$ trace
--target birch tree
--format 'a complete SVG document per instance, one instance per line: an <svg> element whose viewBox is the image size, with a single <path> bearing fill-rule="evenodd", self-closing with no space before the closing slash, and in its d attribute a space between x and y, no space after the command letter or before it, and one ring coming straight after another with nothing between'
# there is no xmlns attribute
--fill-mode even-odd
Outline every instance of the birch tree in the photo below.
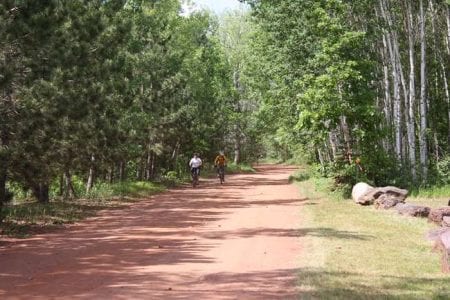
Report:
<svg viewBox="0 0 450 300"><path fill-rule="evenodd" d="M420 160L422 171L422 176L424 181L426 181L428 174L428 159L427 136L427 92L426 55L426 45L425 26L425 22L426 22L424 9L423 0L419 0L420 12L419 18L420 30L420 47L421 51L420 70L420 83L421 81L420 90L420 127L419 138L420 156Z"/></svg>

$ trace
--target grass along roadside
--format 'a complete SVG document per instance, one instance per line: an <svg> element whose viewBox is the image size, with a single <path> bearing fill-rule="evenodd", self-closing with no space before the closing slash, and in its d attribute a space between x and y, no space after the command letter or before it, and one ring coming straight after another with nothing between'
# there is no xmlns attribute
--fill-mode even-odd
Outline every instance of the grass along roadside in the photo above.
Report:
<svg viewBox="0 0 450 300"><path fill-rule="evenodd" d="M56 228L60 228L65 224L70 224L95 215L99 210L117 208L123 207L147 197L150 195L164 191L167 187L163 184L148 182L124 182L111 185L101 184L95 187L88 198L74 199L66 200L54 199L46 204L42 204L35 201L21 201L9 204L2 208L2 212L4 219L0 226L0 235L14 237L23 238L36 233L45 232Z"/></svg>
<svg viewBox="0 0 450 300"><path fill-rule="evenodd" d="M250 173L254 173L257 171L249 164L242 164L244 163L239 164L229 163L225 169L225 178L227 175L238 174ZM217 170L214 166L209 164L206 164L202 167L200 179L203 178L215 178L217 175Z"/></svg>
<svg viewBox="0 0 450 300"><path fill-rule="evenodd" d="M62 200L55 198L46 204L42 204L35 201L16 200L2 208L3 221L0 225L0 237L5 236L21 238L27 237L36 233L46 232L50 230L60 228L67 224L73 223L95 215L99 210L117 208L123 207L152 195L163 191L170 187L190 182L188 174L182 178L178 178L175 174L167 174L160 183L149 182L145 181L135 182L127 181L119 183L111 184L99 182L89 193L84 195L79 199ZM250 165L242 164L229 164L226 170L227 174L244 173L256 172ZM214 168L207 168L205 173L202 172L202 176L211 177L216 174Z"/></svg>
<svg viewBox="0 0 450 300"><path fill-rule="evenodd" d="M304 241L306 247L305 256L301 261L302 268L299 273L299 284L304 292L303 298L339 299L450 299L450 276L440 273L439 255L432 252L432 245L424 238L425 233L434 226L423 219L403 217L392 211L380 211L371 206L357 206L350 200L340 200L335 196L326 193L327 179L306 179L297 183L301 194L310 199L305 204L302 214L305 218L303 223Z"/></svg>

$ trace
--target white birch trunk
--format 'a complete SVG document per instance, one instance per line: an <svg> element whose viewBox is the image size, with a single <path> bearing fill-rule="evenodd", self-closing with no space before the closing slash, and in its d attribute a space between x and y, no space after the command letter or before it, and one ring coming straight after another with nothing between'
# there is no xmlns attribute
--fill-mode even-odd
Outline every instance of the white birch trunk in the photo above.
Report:
<svg viewBox="0 0 450 300"><path fill-rule="evenodd" d="M321 165L322 173L325 169L325 164L323 156L321 151L319 147L318 146L317 150L319 161Z"/></svg>
<svg viewBox="0 0 450 300"><path fill-rule="evenodd" d="M446 41L447 47L447 52L450 56L450 5L447 5L447 12L446 16L447 26L447 37Z"/></svg>
<svg viewBox="0 0 450 300"><path fill-rule="evenodd" d="M448 131L447 142L448 151L450 151L450 95L449 91L448 82L447 69L443 60L441 60L441 67L444 78L445 95L447 102L448 127ZM447 23L447 37L446 41L447 47L447 57L450 57L450 5L447 5L447 11L446 15Z"/></svg>
<svg viewBox="0 0 450 300"><path fill-rule="evenodd" d="M336 134L334 130L330 130L329 135L329 140L331 148L332 154L332 160L333 162L336 161L337 153L337 139Z"/></svg>
<svg viewBox="0 0 450 300"><path fill-rule="evenodd" d="M415 61L413 27L413 14L412 10L411 5L408 0L404 2L406 2L407 12L407 31L408 35L409 57L410 68L409 81L409 96L408 109L407 128L408 144L409 160L411 171L410 169L411 173L414 183L417 179L416 168L416 149L415 126L415 105L416 101L415 96Z"/></svg>
<svg viewBox="0 0 450 300"><path fill-rule="evenodd" d="M386 39L388 47L390 59L392 67L393 89L393 108L395 144L395 151L396 157L399 163L403 162L402 161L402 150L401 127L401 108L400 85L400 79L398 62L401 61L397 57L397 53L396 49L398 49L396 38L395 30L392 29L392 21L389 12L385 8L385 4L384 0L379 0L381 15L389 25L390 31L386 33L387 39Z"/></svg>
<svg viewBox="0 0 450 300"><path fill-rule="evenodd" d="M345 155L350 165L352 162L352 145L350 132L347 121L345 116L341 116L340 119L341 123L341 127L343 134L344 140L346 147L346 151Z"/></svg>
<svg viewBox="0 0 450 300"><path fill-rule="evenodd" d="M435 61L439 63L439 71L436 71L435 78L436 91L440 90L439 78L442 78L444 91L445 100L447 105L447 149L450 150L450 96L447 76L447 72L446 68L444 64L444 60L443 56L442 49L439 49L439 34L437 28L436 22L436 18L439 14L436 6L434 0L429 0L430 9L430 13L432 29L434 45L434 49ZM435 131L434 135L435 151L435 156L438 161L439 155L439 139L437 138L437 134ZM448 46L447 49L448 52Z"/></svg>
<svg viewBox="0 0 450 300"><path fill-rule="evenodd" d="M89 193L91 190L93 186L94 182L94 167L95 157L93 154L91 157L91 163L89 171L88 179L86 185L86 193Z"/></svg>
<svg viewBox="0 0 450 300"><path fill-rule="evenodd" d="M384 92L385 96L384 103L384 112L386 120L386 122L388 126L392 126L392 102L391 98L390 87L388 59L388 53L387 38L386 34L383 34L383 48L381 52L382 54L383 65L384 87Z"/></svg>
<svg viewBox="0 0 450 300"><path fill-rule="evenodd" d="M422 171L423 180L425 181L427 179L428 171L428 164L427 166L428 158L427 139L426 135L427 123L427 105L426 74L426 50L425 27L425 18L423 4L423 0L420 0L420 38L421 52L420 75L421 84L420 93L420 125L419 138L420 156L420 160Z"/></svg>

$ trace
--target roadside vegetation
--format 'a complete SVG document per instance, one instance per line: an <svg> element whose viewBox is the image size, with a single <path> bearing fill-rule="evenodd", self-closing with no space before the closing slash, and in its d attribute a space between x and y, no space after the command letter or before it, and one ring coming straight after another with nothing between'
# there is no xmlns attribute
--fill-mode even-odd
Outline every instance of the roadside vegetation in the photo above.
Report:
<svg viewBox="0 0 450 300"><path fill-rule="evenodd" d="M185 184L190 181L189 172L180 175L170 172L156 182L140 181L126 181L114 183L101 182L97 184L87 193L82 181L76 179L72 182L77 196L70 199L64 199L59 192L57 186L50 190L50 201L46 203L41 203L32 198L31 192L21 189L17 186L11 186L9 190L15 190L15 199L3 207L1 219L4 221L0 224L0 236L5 236L23 238L38 233L51 231L95 215L99 210L123 208L134 202L145 200L150 196L164 191L169 188ZM225 174L251 173L256 172L250 164L239 164L229 163ZM201 177L209 177L215 175L215 170L211 169L208 163Z"/></svg>
<svg viewBox="0 0 450 300"><path fill-rule="evenodd" d="M375 186L393 185L422 194L426 191L447 196L450 179L450 88L448 70L450 37L448 36L450 1L425 0L421 1L329 1L299 0L285 1L245 0L249 9L228 12L218 17L207 11L186 9L187 2L178 0L152 1L30 1L5 0L0 3L0 209L5 203L20 197L21 190L25 190L43 204L51 201L55 190L66 199L83 198L104 188L95 186L123 182L158 182L162 177L174 182L184 179L187 162L195 151L210 162L221 149L235 164L255 162L264 156L273 161L294 161L300 152L311 162L318 164L320 175L334 180L337 187L348 194L353 184L361 180ZM80 183L87 192L80 192Z"/></svg>
<svg viewBox="0 0 450 300"><path fill-rule="evenodd" d="M251 32L247 13L234 13L220 19L203 9L184 13L181 0L151 1L24 1L8 0L0 2L0 152L0 221L10 222L12 214L10 208L19 204L25 207L31 205L30 211L55 211L46 207L58 202L58 211L62 209L64 200L69 207L77 201L94 201L125 196L137 197L154 190L155 186L173 186L189 180L188 163L194 152L206 162L211 162L221 149L230 158L229 172L249 171L249 167L240 164L251 162L255 154L260 152L261 144L258 140L262 129L256 125L257 97L252 97L244 85L243 62L250 52L248 35L240 32ZM39 205L24 201L38 200Z"/></svg>
<svg viewBox="0 0 450 300"><path fill-rule="evenodd" d="M115 184L100 183L84 197L80 197L67 200L59 197L52 197L48 203L41 203L32 198L26 193L22 192L22 198L15 198L15 200L4 207L2 211L2 217L3 221L0 225L0 235L20 238L39 233L47 232L53 229L63 228L65 225L73 223L95 215L100 210L124 207L132 203L146 198L153 194L161 192L166 189L166 185L161 183L141 182L122 182Z"/></svg>
<svg viewBox="0 0 450 300"><path fill-rule="evenodd" d="M305 170L295 174L301 195L308 198L302 210L302 216L306 216L302 224L302 236L306 246L305 257L301 259L302 268L299 272L299 284L307 298L332 299L444 299L450 298L450 277L440 271L440 256L432 251L432 243L425 239L425 234L435 226L425 219L404 217L392 211L377 210L372 206L359 206L349 199L344 199L341 192L330 192L334 182L329 179L310 177ZM447 203L442 199L429 199L425 202L443 206ZM424 198L407 198L407 201L423 203Z"/></svg>

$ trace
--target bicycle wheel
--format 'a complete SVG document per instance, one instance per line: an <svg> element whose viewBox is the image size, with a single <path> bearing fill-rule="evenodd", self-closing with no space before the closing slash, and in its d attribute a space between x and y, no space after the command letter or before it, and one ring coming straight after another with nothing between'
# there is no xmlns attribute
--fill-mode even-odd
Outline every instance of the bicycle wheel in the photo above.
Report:
<svg viewBox="0 0 450 300"><path fill-rule="evenodd" d="M219 175L220 183L223 184L225 180L224 179L225 175L224 173L224 169L222 168L220 169L219 170Z"/></svg>
<svg viewBox="0 0 450 300"><path fill-rule="evenodd" d="M192 185L194 189L197 185L198 183L198 175L194 174L192 176Z"/></svg>

